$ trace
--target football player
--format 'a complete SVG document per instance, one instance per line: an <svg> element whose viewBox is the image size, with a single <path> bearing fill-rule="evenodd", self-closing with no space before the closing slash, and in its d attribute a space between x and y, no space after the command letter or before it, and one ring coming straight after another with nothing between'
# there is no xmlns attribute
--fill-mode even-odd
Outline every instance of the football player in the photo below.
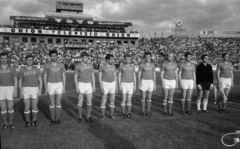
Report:
<svg viewBox="0 0 240 149"><path fill-rule="evenodd" d="M15 68L12 67L8 65L8 54L6 53L1 53L0 56L1 63L0 72L0 97L1 113L4 125L3 126L3 130L8 129L6 128L14 129L13 123L14 117L14 108L13 110L14 102L14 98L18 97L17 96L17 74Z"/></svg>
<svg viewBox="0 0 240 149"><path fill-rule="evenodd" d="M146 116L151 116L151 111L150 113L152 98L152 92L156 90L156 79L155 66L152 62L151 64L151 53L149 52L145 52L143 57L145 61L141 64L140 63L138 74L138 81L139 83L138 88L141 92L142 99L141 100L141 115L143 118L146 114ZM146 104L146 100L147 102L147 110L145 113Z"/></svg>
<svg viewBox="0 0 240 149"><path fill-rule="evenodd" d="M106 62L101 65L99 69L99 81L102 95L101 106L100 105L101 111L101 115L100 120L104 120L105 116L105 111L107 99L108 94L110 94L110 105L109 103L110 111L110 118L115 119L113 118L117 118L114 116L115 100L115 93L119 92L118 91L117 79L116 68L114 64L115 62L114 56L111 54L107 54L105 57Z"/></svg>
<svg viewBox="0 0 240 149"><path fill-rule="evenodd" d="M124 57L125 61L125 64L122 64L119 69L118 80L119 78L119 89L121 93L122 91L122 100L121 104L122 110L122 116L123 120L125 117L131 118L131 109L132 101L131 103L132 96L134 91L136 91L136 79L135 70L135 66L131 64L131 56L128 54L127 53ZM127 114L126 116L125 110L126 102L127 100Z"/></svg>
<svg viewBox="0 0 240 149"><path fill-rule="evenodd" d="M193 89L194 89L196 85L195 82L196 77L195 74L195 65L191 63L192 54L188 52L186 52L185 55L185 62L181 63L179 67L179 79L180 85L182 92L181 106L181 110L180 114L183 115L185 111L185 101L187 101L187 108L186 113L190 115L192 115L191 108L191 101Z"/></svg>
<svg viewBox="0 0 240 149"><path fill-rule="evenodd" d="M49 96L50 105L49 106L51 118L51 125L60 124L61 108L62 107L61 104L62 96L65 92L66 77L65 76L65 69L64 64L58 62L58 52L55 50L51 50L49 53L50 59L51 57L51 62L45 64L44 69L44 80L45 90L45 94L48 94Z"/></svg>
<svg viewBox="0 0 240 149"><path fill-rule="evenodd" d="M161 67L161 78L163 90L164 95L163 104L163 115L166 116L168 115L173 116L172 110L173 100L173 96L176 88L178 88L178 78L177 69L177 65L174 61L173 63L174 57L174 53L168 53L167 58L168 59L164 62L163 63ZM168 112L167 109L167 104L168 106Z"/></svg>
<svg viewBox="0 0 240 149"><path fill-rule="evenodd" d="M225 112L223 113L228 113L230 112L226 109L228 98L229 93L231 88L234 84L233 83L233 76L232 69L233 67L231 62L229 62L229 54L225 53L223 54L222 55L223 61L218 64L217 67L217 77L219 89L221 95L222 96L218 98L219 111L220 113Z"/></svg>
<svg viewBox="0 0 240 149"><path fill-rule="evenodd" d="M24 111L26 122L26 126L29 127L30 125L35 126L37 126L37 119L38 107L37 109L38 98L41 94L42 88L42 77L41 72L38 68L34 68L33 65L34 57L31 55L27 55L25 59L27 64L26 68L22 68L19 73L19 81L20 97L23 98L24 103L25 107ZM32 110L32 122L30 119L30 114ZM30 108L32 105L32 109L30 112Z"/></svg>
<svg viewBox="0 0 240 149"><path fill-rule="evenodd" d="M89 63L89 54L85 52L82 52L81 55L82 60L80 64L77 65L75 69L75 73L74 77L75 83L76 91L78 95L78 112L79 116L78 123L81 123L82 121L82 110L84 95L86 96L87 102L87 114L86 121L88 122L92 122L91 114L92 108L92 93L95 92L95 79L93 65Z"/></svg>

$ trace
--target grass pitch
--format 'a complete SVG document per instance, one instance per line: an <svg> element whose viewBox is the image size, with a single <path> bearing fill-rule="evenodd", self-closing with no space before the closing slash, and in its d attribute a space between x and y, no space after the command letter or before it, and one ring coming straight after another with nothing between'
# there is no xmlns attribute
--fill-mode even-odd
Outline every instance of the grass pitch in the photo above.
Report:
<svg viewBox="0 0 240 149"><path fill-rule="evenodd" d="M57 126L50 126L50 117L48 105L48 100L47 96L41 96L39 100L39 105L38 126L34 127L26 128L24 118L24 105L22 100L16 101L15 106L15 130L9 130L1 131L2 145L2 149L222 149L226 148L221 143L220 139L223 134L240 130L240 119L239 114L240 100L240 72L234 72L235 80L235 87L231 90L229 98L231 103L227 106L231 114L221 114L217 112L218 108L213 103L213 92L211 92L209 106L210 114L204 114L198 115L196 112L196 90L194 93L192 106L193 116L179 114L180 108L180 90L176 91L174 98L173 113L173 117L166 117L161 114L162 110L162 90L160 86L160 73L157 73L157 91L154 92L152 102L152 117L140 117L140 91L135 92L133 98L132 119L121 119L121 108L120 110L121 97L120 93L116 95L116 107L115 111L116 119L111 119L107 118L103 121L99 121L100 113L100 104L101 96L99 88L97 73L96 76L97 90L93 98L93 109L92 113L93 123L89 123L85 121L81 124L77 123L78 114L77 113L77 95L74 88L74 82L73 73L67 73L67 85L66 90L68 91L64 96L62 103L62 111L61 124ZM233 143L231 137L225 139L227 143ZM84 115L86 115L86 103L84 103ZM240 144L232 148L240 148ZM106 110L108 115L109 108ZM1 125L3 120L0 120Z"/></svg>

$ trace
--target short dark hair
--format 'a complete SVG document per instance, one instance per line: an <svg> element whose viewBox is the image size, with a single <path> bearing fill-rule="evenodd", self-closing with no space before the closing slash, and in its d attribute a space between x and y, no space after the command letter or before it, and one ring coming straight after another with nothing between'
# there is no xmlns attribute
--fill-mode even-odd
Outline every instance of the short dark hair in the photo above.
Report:
<svg viewBox="0 0 240 149"><path fill-rule="evenodd" d="M108 59L109 61L111 57L115 57L111 54L107 54L105 57L106 62Z"/></svg>
<svg viewBox="0 0 240 149"><path fill-rule="evenodd" d="M150 55L151 57L151 52L145 52L143 57L144 57L145 59L146 55Z"/></svg>
<svg viewBox="0 0 240 149"><path fill-rule="evenodd" d="M192 55L190 52L186 52L185 54L185 58L186 57L189 55L193 56Z"/></svg>
<svg viewBox="0 0 240 149"><path fill-rule="evenodd" d="M34 59L34 56L32 55L27 55L25 58L25 59L32 58Z"/></svg>
<svg viewBox="0 0 240 149"><path fill-rule="evenodd" d="M131 55L130 54L126 54L125 53L124 58L131 57Z"/></svg>
<svg viewBox="0 0 240 149"><path fill-rule="evenodd" d="M227 53L223 53L222 56L223 59L226 55L230 55Z"/></svg>
<svg viewBox="0 0 240 149"><path fill-rule="evenodd" d="M0 57L5 56L7 56L8 59L8 53L4 52L3 51L0 55Z"/></svg>
<svg viewBox="0 0 240 149"><path fill-rule="evenodd" d="M58 56L58 54L57 50L52 50L49 52L49 56L51 56L53 54L57 54Z"/></svg>
<svg viewBox="0 0 240 149"><path fill-rule="evenodd" d="M86 52L82 52L81 55L82 58L86 56L88 57L90 55Z"/></svg>
<svg viewBox="0 0 240 149"><path fill-rule="evenodd" d="M202 61L207 55L208 57L208 54L203 54L201 57Z"/></svg>

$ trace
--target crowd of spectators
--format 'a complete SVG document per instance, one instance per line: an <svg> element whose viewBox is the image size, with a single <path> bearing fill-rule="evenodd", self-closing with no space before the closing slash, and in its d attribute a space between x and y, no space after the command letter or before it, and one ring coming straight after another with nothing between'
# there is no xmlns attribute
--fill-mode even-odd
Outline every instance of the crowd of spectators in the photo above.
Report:
<svg viewBox="0 0 240 149"><path fill-rule="evenodd" d="M35 65L42 65L50 60L50 58L48 54L50 50L54 49L59 52L59 61L65 64L67 69L72 67L75 63L80 61L80 55L82 51L87 51L90 55L90 60L93 64L96 69L104 60L105 55L109 53L113 54L116 58L116 64L118 65L123 62L124 54L129 53L132 57L133 63L136 65L142 62L144 52L148 51L152 52L152 58L154 63L158 67L164 59L167 53L171 52L175 53L175 61L178 63L184 61L184 52L190 52L193 54L193 58L192 62L196 64L199 63L201 55L204 53L209 54L211 63L216 64L221 58L221 54L226 52L230 54L230 61L235 65L239 65L240 47L240 38L194 38L188 38L184 39L172 38L160 38L144 39L146 38L139 39L139 46L101 46L91 47L79 49L66 49L64 46L35 44L17 43L12 44L6 43L0 44L0 52L4 51L9 53L12 64L20 65L25 64L25 55L31 54L35 56Z"/></svg>

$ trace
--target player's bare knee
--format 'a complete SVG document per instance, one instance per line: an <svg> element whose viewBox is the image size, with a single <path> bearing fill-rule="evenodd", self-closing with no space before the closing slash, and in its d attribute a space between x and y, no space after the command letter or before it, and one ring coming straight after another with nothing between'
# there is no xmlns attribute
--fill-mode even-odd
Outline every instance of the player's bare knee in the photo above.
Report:
<svg viewBox="0 0 240 149"><path fill-rule="evenodd" d="M34 110L38 110L38 109L37 105L32 105L32 109Z"/></svg>
<svg viewBox="0 0 240 149"><path fill-rule="evenodd" d="M87 106L92 106L92 101L87 101Z"/></svg>
<svg viewBox="0 0 240 149"><path fill-rule="evenodd" d="M55 107L55 105L50 104L49 107L50 109L54 109Z"/></svg>
<svg viewBox="0 0 240 149"><path fill-rule="evenodd" d="M205 97L203 100L203 102L208 102L208 98Z"/></svg>
<svg viewBox="0 0 240 149"><path fill-rule="evenodd" d="M1 114L6 114L7 112L7 107L2 107L1 110Z"/></svg>
<svg viewBox="0 0 240 149"><path fill-rule="evenodd" d="M148 97L147 102L151 103L152 101L150 97L149 99Z"/></svg>
<svg viewBox="0 0 240 149"><path fill-rule="evenodd" d="M202 95L199 95L197 98L197 100L201 100L202 99Z"/></svg>
<svg viewBox="0 0 240 149"><path fill-rule="evenodd" d="M187 99L191 99L191 96L187 95L186 98Z"/></svg>
<svg viewBox="0 0 240 149"><path fill-rule="evenodd" d="M102 97L102 101L106 101L107 99L107 95L103 95Z"/></svg>
<svg viewBox="0 0 240 149"><path fill-rule="evenodd" d="M59 109L63 107L62 106L61 104L57 104L56 107L57 108Z"/></svg>
<svg viewBox="0 0 240 149"><path fill-rule="evenodd" d="M179 99L183 102L185 102L185 99L181 98L183 99Z"/></svg>
<svg viewBox="0 0 240 149"><path fill-rule="evenodd" d="M32 113L38 113L38 110L37 106L32 106Z"/></svg>
<svg viewBox="0 0 240 149"><path fill-rule="evenodd" d="M165 107L167 105L167 101L163 101L162 105L163 104Z"/></svg>
<svg viewBox="0 0 240 149"><path fill-rule="evenodd" d="M127 102L127 106L131 106L132 104L130 99L128 99Z"/></svg>
<svg viewBox="0 0 240 149"><path fill-rule="evenodd" d="M132 104L133 103L129 102L128 101L127 106L132 106Z"/></svg>
<svg viewBox="0 0 240 149"><path fill-rule="evenodd" d="M9 114L14 113L14 111L13 107L8 107L8 113L11 113Z"/></svg>
<svg viewBox="0 0 240 149"><path fill-rule="evenodd" d="M50 101L49 105L54 106L56 105L56 102L54 101Z"/></svg>
<svg viewBox="0 0 240 149"><path fill-rule="evenodd" d="M225 98L224 96L223 101L225 104L228 100L228 98L226 97Z"/></svg>
<svg viewBox="0 0 240 149"><path fill-rule="evenodd" d="M79 100L77 106L82 107L83 105L83 101L81 100Z"/></svg>
<svg viewBox="0 0 240 149"><path fill-rule="evenodd" d="M30 106L25 106L24 113L26 112L30 112Z"/></svg>
<svg viewBox="0 0 240 149"><path fill-rule="evenodd" d="M115 104L114 103L110 103L109 106L111 108L115 108Z"/></svg>
<svg viewBox="0 0 240 149"><path fill-rule="evenodd" d="M151 99L152 97L152 95L150 95L149 94L148 99Z"/></svg>
<svg viewBox="0 0 240 149"><path fill-rule="evenodd" d="M126 100L124 100L121 102L121 106L124 107L126 106Z"/></svg>
<svg viewBox="0 0 240 149"><path fill-rule="evenodd" d="M24 112L24 114L30 114L30 109L25 109Z"/></svg>
<svg viewBox="0 0 240 149"><path fill-rule="evenodd" d="M30 104L25 104L25 110L27 110L27 112L30 108Z"/></svg>
<svg viewBox="0 0 240 149"><path fill-rule="evenodd" d="M38 113L38 109L32 109L32 113Z"/></svg>
<svg viewBox="0 0 240 149"><path fill-rule="evenodd" d="M101 105L100 107L101 109L105 109L106 107L106 105Z"/></svg>

